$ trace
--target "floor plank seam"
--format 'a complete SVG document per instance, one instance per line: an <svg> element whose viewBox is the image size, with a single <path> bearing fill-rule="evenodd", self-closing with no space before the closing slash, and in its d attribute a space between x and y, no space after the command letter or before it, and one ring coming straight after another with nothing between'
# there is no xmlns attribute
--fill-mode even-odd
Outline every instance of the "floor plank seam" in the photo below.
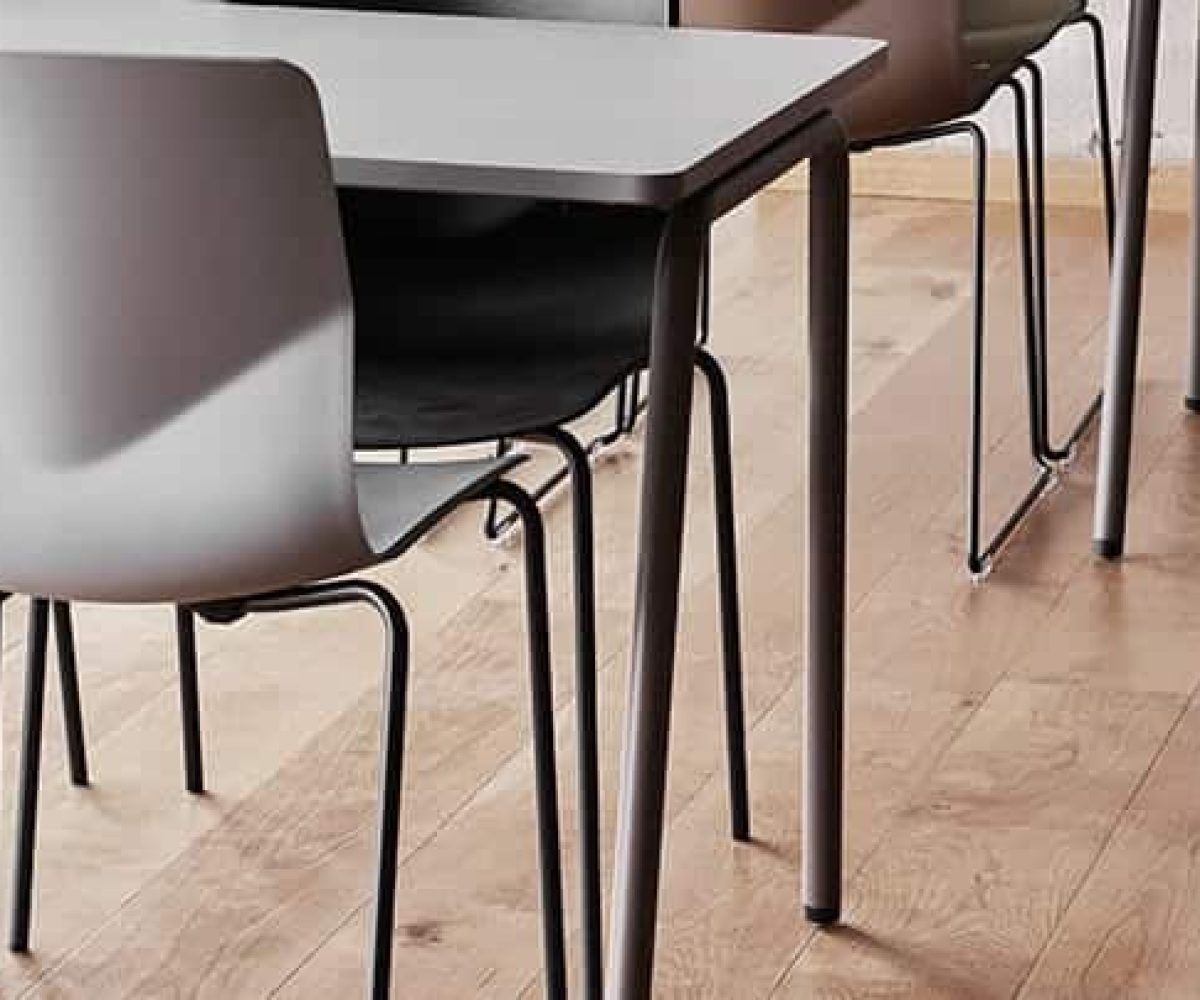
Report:
<svg viewBox="0 0 1200 1000"><path fill-rule="evenodd" d="M343 920L338 923L316 944L300 959L297 963L267 994L265 1000L272 1000L276 997L293 982L310 963L316 955L350 924L363 910L366 904L365 902L352 908L346 915Z"/></svg>
<svg viewBox="0 0 1200 1000"><path fill-rule="evenodd" d="M1186 717L1192 700L1200 690L1200 678L1198 678L1152 758L1129 794L1120 810L1116 812L1090 863L1080 878L1058 918L1012 993L1013 1000L1020 1000L1047 955L1057 940L1060 931L1078 899L1102 863L1121 824L1165 753L1174 735ZM1130 489L1130 505L1133 506L1146 488L1154 472L1179 434L1175 432L1163 435L1153 459L1146 464ZM1070 574L1055 603L1060 603L1076 578L1093 567L1095 559L1086 557L1077 561L1077 569ZM1094 431L1088 436L1094 443Z"/></svg>
<svg viewBox="0 0 1200 1000"><path fill-rule="evenodd" d="M1104 859L1123 820L1142 791L1188 713L1190 700L1184 700L1177 715L1151 760L1127 797L1122 807L1114 814L1113 819L1090 863L1082 874L1041 947L1031 961L1012 994L1013 1000L1020 1000L1045 957L1058 938L1059 933L1068 915Z"/></svg>

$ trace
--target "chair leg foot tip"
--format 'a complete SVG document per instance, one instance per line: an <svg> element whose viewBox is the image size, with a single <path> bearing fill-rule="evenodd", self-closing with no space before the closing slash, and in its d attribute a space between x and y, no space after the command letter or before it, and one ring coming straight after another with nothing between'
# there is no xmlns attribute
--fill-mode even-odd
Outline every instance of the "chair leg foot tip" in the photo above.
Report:
<svg viewBox="0 0 1200 1000"><path fill-rule="evenodd" d="M1115 561L1120 559L1123 554L1123 543L1108 539L1096 539L1093 543L1093 549L1096 555L1103 559L1110 561Z"/></svg>
<svg viewBox="0 0 1200 1000"><path fill-rule="evenodd" d="M840 910L836 907L815 907L806 905L804 909L806 920L811 923L820 926L831 926L837 924L840 919Z"/></svg>

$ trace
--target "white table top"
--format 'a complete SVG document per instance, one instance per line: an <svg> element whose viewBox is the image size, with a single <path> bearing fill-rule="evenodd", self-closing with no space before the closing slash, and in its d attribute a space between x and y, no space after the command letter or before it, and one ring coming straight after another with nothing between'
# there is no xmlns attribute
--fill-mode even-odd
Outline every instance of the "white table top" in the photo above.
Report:
<svg viewBox="0 0 1200 1000"><path fill-rule="evenodd" d="M881 66L886 48L878 42L841 38L696 31L649 27L248 7L191 0L0 0L0 52L32 51L280 58L299 65L313 78L322 98L339 182L379 187L552 197L579 200L669 205L695 192L818 114Z"/></svg>

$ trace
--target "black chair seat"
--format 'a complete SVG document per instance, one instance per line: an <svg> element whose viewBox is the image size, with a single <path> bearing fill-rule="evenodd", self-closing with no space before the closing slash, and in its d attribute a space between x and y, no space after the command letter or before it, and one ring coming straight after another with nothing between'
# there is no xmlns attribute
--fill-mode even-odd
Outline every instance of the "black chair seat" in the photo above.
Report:
<svg viewBox="0 0 1200 1000"><path fill-rule="evenodd" d="M663 219L655 213L606 207L585 208L492 199L458 199L430 209L431 196L413 198L351 190L342 192L342 211L356 304L356 445L363 448L438 446L519 435L562 424L589 411L628 374L647 364L655 264ZM397 233L412 232L414 220L426 220L421 239L401 242Z"/></svg>

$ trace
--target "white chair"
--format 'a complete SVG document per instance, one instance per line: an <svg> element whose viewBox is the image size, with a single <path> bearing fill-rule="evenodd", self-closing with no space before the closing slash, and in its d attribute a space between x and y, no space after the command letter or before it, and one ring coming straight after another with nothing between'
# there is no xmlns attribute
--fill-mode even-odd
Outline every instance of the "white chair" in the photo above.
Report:
<svg viewBox="0 0 1200 1000"><path fill-rule="evenodd" d="M29 942L49 605L53 601L173 603L216 623L262 613L357 602L374 607L387 629L377 871L369 996L389 996L408 645L403 611L378 583L334 578L393 559L464 500L498 498L514 505L524 524L547 995L565 996L563 919L543 537L536 505L503 476L514 463L506 459L427 465L356 466L352 451L354 317L319 98L303 72L278 62L7 55L0 57L0 213L6 228L0 247L0 474L9 485L0 501L0 589L33 596L22 741L11 948L25 951Z"/></svg>

